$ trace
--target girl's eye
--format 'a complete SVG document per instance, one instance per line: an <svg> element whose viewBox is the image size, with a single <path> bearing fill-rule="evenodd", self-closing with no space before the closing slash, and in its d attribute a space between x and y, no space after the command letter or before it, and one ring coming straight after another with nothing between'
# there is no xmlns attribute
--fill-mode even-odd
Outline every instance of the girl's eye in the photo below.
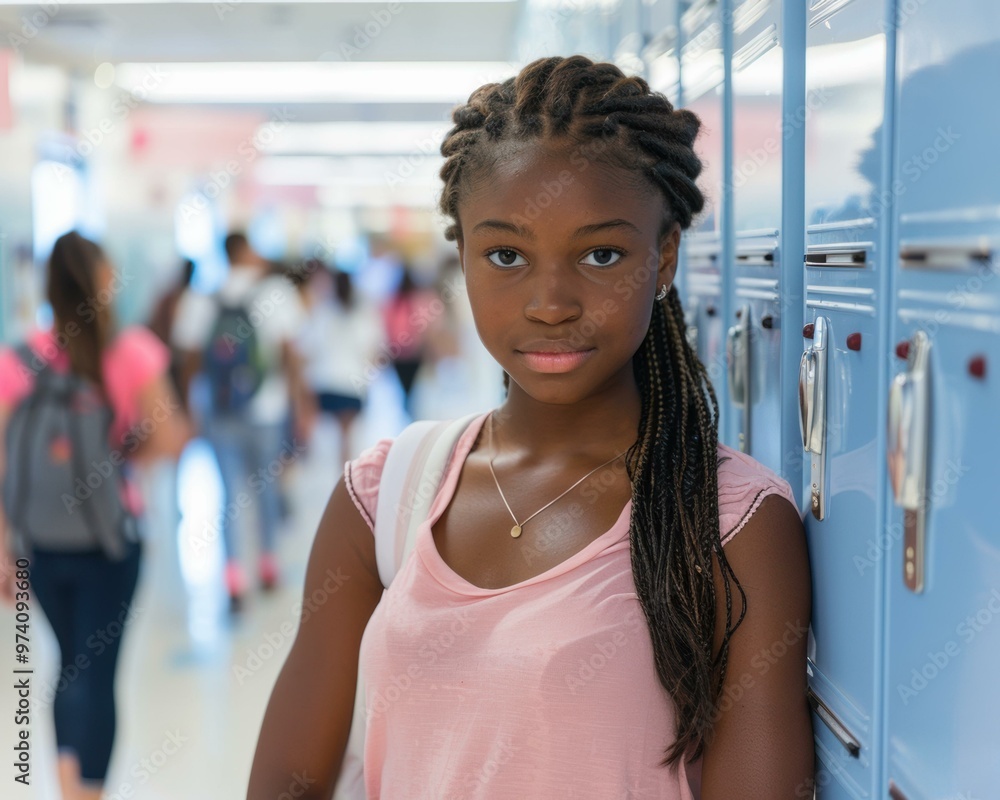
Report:
<svg viewBox="0 0 1000 800"><path fill-rule="evenodd" d="M487 256L492 263L497 266L506 268L511 267L521 266L527 263L516 251L504 248L488 252ZM521 259L520 263L516 259Z"/></svg>
<svg viewBox="0 0 1000 800"><path fill-rule="evenodd" d="M602 267L610 266L618 262L622 258L623 253L617 250L609 248L601 248L590 252L585 258L594 259L591 261L583 260L585 264Z"/></svg>

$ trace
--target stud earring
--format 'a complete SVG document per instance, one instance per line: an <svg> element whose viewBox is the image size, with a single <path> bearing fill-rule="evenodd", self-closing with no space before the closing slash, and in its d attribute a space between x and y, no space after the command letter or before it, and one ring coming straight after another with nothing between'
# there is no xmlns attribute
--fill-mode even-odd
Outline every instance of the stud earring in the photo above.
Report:
<svg viewBox="0 0 1000 800"><path fill-rule="evenodd" d="M663 284L660 290L654 298L658 301L662 300L666 297L668 289L666 284Z"/></svg>

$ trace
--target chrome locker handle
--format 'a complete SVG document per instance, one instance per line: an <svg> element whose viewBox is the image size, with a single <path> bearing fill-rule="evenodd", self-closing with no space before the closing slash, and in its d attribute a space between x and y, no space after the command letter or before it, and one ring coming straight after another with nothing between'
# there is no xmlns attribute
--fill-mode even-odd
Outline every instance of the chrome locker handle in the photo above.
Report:
<svg viewBox="0 0 1000 800"><path fill-rule="evenodd" d="M799 384L799 404L800 426L804 450L810 454L810 505L813 516L820 521L826 518L826 483L825 478L826 454L826 417L828 320L818 316L813 324L813 340L811 346L805 350L800 361Z"/></svg>
<svg viewBox="0 0 1000 800"><path fill-rule="evenodd" d="M751 409L750 365L751 355L751 330L750 326L751 310L749 304L743 304L737 313L738 323L729 329L727 336L727 355L730 396L731 401L736 408L742 409L742 425L739 434L739 451L750 453Z"/></svg>
<svg viewBox="0 0 1000 800"><path fill-rule="evenodd" d="M924 331L917 331L911 342L906 371L895 377L889 392L887 415L887 467L895 501L904 511L904 535L903 540L904 580L910 591L919 592L923 591L927 510L926 496L927 466L929 451L931 401L930 364L930 340Z"/></svg>
<svg viewBox="0 0 1000 800"><path fill-rule="evenodd" d="M733 325L727 333L727 362L729 373L730 398L733 404L738 407L743 407L745 393L743 383L743 375L741 367L742 355L742 349L745 345L742 336L742 329L740 325Z"/></svg>
<svg viewBox="0 0 1000 800"><path fill-rule="evenodd" d="M799 412L800 432L804 449L808 450L811 437L812 425L813 402L812 379L815 369L815 360L813 351L811 347L804 351L800 360L798 389L799 399Z"/></svg>

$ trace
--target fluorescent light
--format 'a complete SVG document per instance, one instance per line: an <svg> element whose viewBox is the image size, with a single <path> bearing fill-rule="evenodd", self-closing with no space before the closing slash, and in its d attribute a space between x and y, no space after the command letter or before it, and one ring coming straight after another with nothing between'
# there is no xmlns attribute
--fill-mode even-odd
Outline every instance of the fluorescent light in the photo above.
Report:
<svg viewBox="0 0 1000 800"><path fill-rule="evenodd" d="M392 193L401 188L420 187L430 202L432 187L439 188L440 179L438 173L443 159L439 156L414 163L415 159L380 157L327 158L314 156L274 156L261 159L254 167L254 178L259 184L282 186L325 186L347 188L374 187Z"/></svg>
<svg viewBox="0 0 1000 800"><path fill-rule="evenodd" d="M519 66L502 62L244 62L200 63L123 63L116 70L116 83L124 89L131 90L138 86L153 72L164 77L144 92L144 100L162 103L251 103L268 104L321 102L366 103L422 102L429 103L455 103L465 101L473 90L485 83L501 81L516 74Z"/></svg>
<svg viewBox="0 0 1000 800"><path fill-rule="evenodd" d="M206 0L59 0L59 5L75 5L100 6L121 4L138 5L155 5L170 6L178 3L210 5L215 4ZM233 0L241 4L264 4L275 5L309 3L354 3L365 2L365 0ZM435 3L439 2L486 3L505 3L516 2L516 0L393 0L402 3ZM15 0L0 0L0 6L30 6L34 4Z"/></svg>
<svg viewBox="0 0 1000 800"><path fill-rule="evenodd" d="M392 155L421 154L438 156L441 143L452 123L438 122L343 122L321 123L291 123L284 125L266 145L262 143L260 149L270 155ZM264 142L266 137L260 136L257 140Z"/></svg>

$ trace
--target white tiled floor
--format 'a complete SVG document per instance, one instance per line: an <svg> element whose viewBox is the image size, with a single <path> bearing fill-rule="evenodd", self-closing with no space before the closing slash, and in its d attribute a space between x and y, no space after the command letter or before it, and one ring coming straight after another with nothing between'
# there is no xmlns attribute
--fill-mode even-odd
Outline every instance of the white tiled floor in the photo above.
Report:
<svg viewBox="0 0 1000 800"><path fill-rule="evenodd" d="M242 617L234 623L227 618L220 578L221 556L217 540L196 553L191 542L220 506L221 490L209 449L201 440L192 443L182 460L179 477L184 520L179 527L169 510L173 491L167 469L145 475L150 516L144 564L135 601L137 613L124 638L117 691L119 702L118 734L106 787L106 800L243 800L266 700L292 640L281 633L283 623L293 621L310 546L322 509L339 474L336 433L322 428L312 449L288 472L292 516L278 540L283 584L274 594L252 596ZM35 670L31 737L31 787L15 785L11 766L0 769L0 797L30 800L59 800L51 709L39 701L42 687L53 685L58 669L56 644L39 608L32 609L31 665ZM405 422L399 407L398 389L393 378L373 384L369 408L354 436L355 449L397 432ZM0 745L8 765L17 733L13 718L14 618L10 608L0 608L0 666L12 687L0 692ZM467 393L463 403L441 386L432 396L448 399L448 404L432 410L425 400L420 409L429 416L456 416L483 405ZM248 565L254 564L249 547L245 553Z"/></svg>

